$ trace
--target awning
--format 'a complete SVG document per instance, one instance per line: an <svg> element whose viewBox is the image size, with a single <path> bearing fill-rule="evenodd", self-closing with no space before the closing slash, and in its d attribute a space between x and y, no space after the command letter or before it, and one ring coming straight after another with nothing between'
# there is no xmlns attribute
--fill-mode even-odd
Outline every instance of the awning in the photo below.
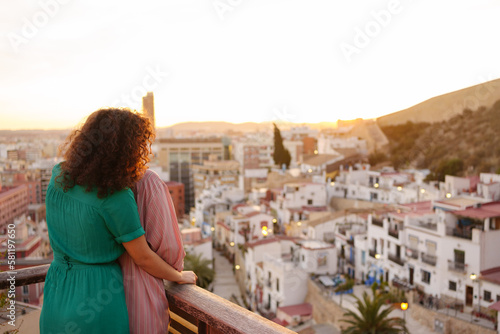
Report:
<svg viewBox="0 0 500 334"><path fill-rule="evenodd" d="M326 276L320 276L319 279L322 284L327 287L332 286L334 286L334 282L333 281L330 277Z"/></svg>
<svg viewBox="0 0 500 334"><path fill-rule="evenodd" d="M489 306L488 307L488 308L493 309L497 311L500 311L500 301L497 302Z"/></svg>

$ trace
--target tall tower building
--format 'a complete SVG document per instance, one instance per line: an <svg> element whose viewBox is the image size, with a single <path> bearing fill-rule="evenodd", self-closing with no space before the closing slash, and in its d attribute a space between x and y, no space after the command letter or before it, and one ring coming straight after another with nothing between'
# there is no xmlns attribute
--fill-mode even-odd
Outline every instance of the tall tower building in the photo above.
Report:
<svg viewBox="0 0 500 334"><path fill-rule="evenodd" d="M142 102L142 108L143 112L150 120L153 125L154 128L156 128L155 122L154 103L154 97L153 92L148 92L146 96L143 97Z"/></svg>

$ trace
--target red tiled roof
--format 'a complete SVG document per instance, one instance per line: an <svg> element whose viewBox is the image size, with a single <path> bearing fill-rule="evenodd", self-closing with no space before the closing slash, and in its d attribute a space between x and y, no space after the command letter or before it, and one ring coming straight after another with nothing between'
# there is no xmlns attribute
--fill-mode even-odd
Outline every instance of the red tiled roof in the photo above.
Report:
<svg viewBox="0 0 500 334"><path fill-rule="evenodd" d="M500 217L500 202L492 202L490 203L483 204L479 207L475 208L468 208L464 210L459 210L453 211L454 214L467 217L479 219L483 219L493 217Z"/></svg>
<svg viewBox="0 0 500 334"><path fill-rule="evenodd" d="M259 214L262 213L258 211L254 211L246 214L244 215L249 218Z"/></svg>
<svg viewBox="0 0 500 334"><path fill-rule="evenodd" d="M480 279L488 281L500 285L500 267L496 267L481 272L480 275Z"/></svg>
<svg viewBox="0 0 500 334"><path fill-rule="evenodd" d="M282 326L286 327L288 324L289 323L285 320L280 320L279 318L276 318L272 319L272 321Z"/></svg>
<svg viewBox="0 0 500 334"><path fill-rule="evenodd" d="M308 303L304 303L302 304L298 304L289 306L279 307L277 311L281 311L291 316L297 315L301 316L306 315L311 315L313 311L313 308L312 304Z"/></svg>

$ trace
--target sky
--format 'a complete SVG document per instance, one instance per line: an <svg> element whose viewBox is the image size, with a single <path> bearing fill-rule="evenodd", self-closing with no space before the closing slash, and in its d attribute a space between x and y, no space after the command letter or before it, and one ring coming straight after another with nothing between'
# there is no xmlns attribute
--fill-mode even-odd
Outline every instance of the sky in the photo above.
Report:
<svg viewBox="0 0 500 334"><path fill-rule="evenodd" d="M103 0L28 0L22 1L0 0L0 129L58 129L75 127L92 112L102 107L115 106L141 109L141 96L151 90L155 96L156 126L161 127L188 121L263 122L268 121L285 121L299 123L335 122L339 119L374 118L407 108L433 97L500 77L500 50L496 36L500 28L500 1L486 0L467 1L383 0L160 0L129 1Z"/></svg>

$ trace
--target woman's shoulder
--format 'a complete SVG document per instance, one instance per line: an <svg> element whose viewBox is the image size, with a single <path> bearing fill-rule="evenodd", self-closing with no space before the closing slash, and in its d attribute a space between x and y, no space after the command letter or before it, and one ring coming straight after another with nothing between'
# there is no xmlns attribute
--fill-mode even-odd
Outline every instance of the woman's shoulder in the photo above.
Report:
<svg viewBox="0 0 500 334"><path fill-rule="evenodd" d="M166 184L164 182L158 174L154 171L150 169L147 169L144 175L138 183L143 185L147 185L151 186L152 185L162 185Z"/></svg>

